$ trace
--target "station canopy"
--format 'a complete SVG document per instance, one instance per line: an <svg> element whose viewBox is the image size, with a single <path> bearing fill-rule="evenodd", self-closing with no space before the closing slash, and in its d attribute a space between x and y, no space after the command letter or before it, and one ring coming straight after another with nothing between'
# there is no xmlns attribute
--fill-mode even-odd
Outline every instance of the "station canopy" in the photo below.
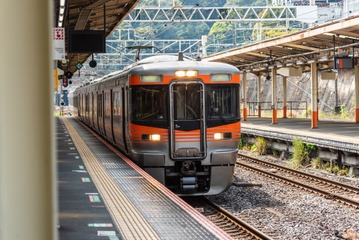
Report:
<svg viewBox="0 0 359 240"><path fill-rule="evenodd" d="M334 59L337 57L352 57L354 58L358 56L359 34L359 16L354 16L310 28L294 33L256 43L246 45L230 50L218 53L205 58L206 61L214 61L225 62L235 66L241 70L264 75L274 66L278 67L303 66L304 71L311 69L307 66L314 61L319 63L318 70L329 70L334 68ZM66 0L63 24L65 29L66 39L65 45L67 62L58 62L58 68L74 73L77 69L76 64L85 62L91 55L91 53L73 53L69 52L69 39L70 31L93 30L103 30L106 37L121 23L137 4L140 0ZM58 21L60 6L60 0L55 0L55 17L56 26Z"/></svg>
<svg viewBox="0 0 359 240"><path fill-rule="evenodd" d="M63 24L66 36L65 38L66 58L68 60L66 63L59 61L58 64L58 68L74 73L77 69L75 64L80 63L84 63L91 55L91 53L69 53L69 35L72 30L80 31L85 30L103 30L106 37L111 34L114 29L121 23L137 4L139 0L65 0L65 6ZM60 7L60 0L55 0L55 24L58 28L58 23Z"/></svg>
<svg viewBox="0 0 359 240"><path fill-rule="evenodd" d="M334 68L334 58L353 58L358 57L359 51L358 47L359 43L359 16L355 16L309 28L299 32L293 33L273 39L265 40L261 42L243 46L238 48L215 54L204 59L207 61L216 61L228 63L235 66L241 70L254 73L260 75L268 74L268 71L275 66L278 68L283 67L295 67L302 66L304 71L310 71L309 65L314 61L318 63L318 69L327 71Z"/></svg>

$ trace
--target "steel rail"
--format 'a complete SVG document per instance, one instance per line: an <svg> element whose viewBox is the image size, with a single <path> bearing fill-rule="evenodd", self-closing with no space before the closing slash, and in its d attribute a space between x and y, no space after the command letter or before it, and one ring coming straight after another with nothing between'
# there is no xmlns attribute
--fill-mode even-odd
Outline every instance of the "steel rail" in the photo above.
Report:
<svg viewBox="0 0 359 240"><path fill-rule="evenodd" d="M356 208L359 208L359 202L348 198L338 194L329 192L318 187L312 186L280 175L263 170L245 163L237 161L237 164L250 170L259 172L270 177L279 179L285 182L288 182L295 186L302 188L312 190L310 191L316 192L328 197L328 198L337 200L347 204ZM310 174L299 171L282 166L255 158L241 154L239 154L240 157L248 159L248 160L256 162L257 164L266 165L279 170L288 172L292 174L297 176L301 176L324 183L328 186L328 185L332 186L352 192L359 195L359 188L345 184L337 182Z"/></svg>

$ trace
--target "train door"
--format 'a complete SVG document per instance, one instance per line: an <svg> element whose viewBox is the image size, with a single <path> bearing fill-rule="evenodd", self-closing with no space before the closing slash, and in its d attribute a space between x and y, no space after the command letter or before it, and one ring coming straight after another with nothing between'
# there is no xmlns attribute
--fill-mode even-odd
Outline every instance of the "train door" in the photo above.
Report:
<svg viewBox="0 0 359 240"><path fill-rule="evenodd" d="M81 120L82 118L82 95L80 92L78 95L78 115Z"/></svg>
<svg viewBox="0 0 359 240"><path fill-rule="evenodd" d="M80 98L81 112L81 118L84 122L85 120L85 113L84 104L84 100L85 96L84 98L84 93L82 93Z"/></svg>
<svg viewBox="0 0 359 240"><path fill-rule="evenodd" d="M91 93L91 110L90 108L91 116L91 126L94 127L94 93Z"/></svg>
<svg viewBox="0 0 359 240"><path fill-rule="evenodd" d="M104 94L104 134L108 140L113 141L112 134L112 90L108 91L105 91Z"/></svg>
<svg viewBox="0 0 359 240"><path fill-rule="evenodd" d="M128 136L128 127L127 116L128 108L127 110L128 104L127 100L128 92L128 87L126 87L126 91L124 87L121 88L122 102L122 127L123 143L124 149L127 154L128 150L128 143L129 139L125 138Z"/></svg>
<svg viewBox="0 0 359 240"><path fill-rule="evenodd" d="M104 124L103 107L103 92L102 92L98 94L97 105L98 118L99 132L104 135Z"/></svg>
<svg viewBox="0 0 359 240"><path fill-rule="evenodd" d="M85 93L85 121L88 125L89 123L89 93Z"/></svg>
<svg viewBox="0 0 359 240"><path fill-rule="evenodd" d="M122 150L127 151L126 147L125 138L124 116L124 89L122 88L113 91L113 113L112 111L113 117L113 126L114 140L115 144L121 148Z"/></svg>
<svg viewBox="0 0 359 240"><path fill-rule="evenodd" d="M97 108L98 100L98 93L96 93L98 92L94 93L93 98L93 104L94 102L93 109L93 113L94 115L93 120L94 125L93 125L96 130L99 130L98 123L98 109L97 111L98 107Z"/></svg>
<svg viewBox="0 0 359 240"><path fill-rule="evenodd" d="M173 160L198 159L204 159L206 156L206 137L205 102L204 94L205 88L203 83L199 81L187 81L189 82L178 81L170 84L170 130L171 136L170 140L171 156Z"/></svg>

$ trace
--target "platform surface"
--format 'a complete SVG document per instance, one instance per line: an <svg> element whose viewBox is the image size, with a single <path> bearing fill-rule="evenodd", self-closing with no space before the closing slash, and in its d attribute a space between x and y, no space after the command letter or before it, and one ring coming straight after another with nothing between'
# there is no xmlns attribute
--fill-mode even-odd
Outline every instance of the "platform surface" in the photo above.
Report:
<svg viewBox="0 0 359 240"><path fill-rule="evenodd" d="M122 239L117 230L112 219L105 206L103 201L90 177L78 152L64 124L57 117L56 122L57 150L58 206L58 234L60 240L81 239L108 239L115 240Z"/></svg>
<svg viewBox="0 0 359 240"><path fill-rule="evenodd" d="M60 118L58 122L58 131L68 131L71 141L66 138L66 134L58 133L58 142L59 170L59 209L60 240L75 239L180 239L230 239L230 237L185 202L132 163L117 151L111 152L108 147L80 124L72 118ZM90 182L83 182L83 178L91 178ZM65 128L59 127L63 121ZM67 145L72 146L66 150ZM76 238L70 236L82 236Z"/></svg>
<svg viewBox="0 0 359 240"><path fill-rule="evenodd" d="M315 144L322 147L335 148L348 152L359 153L359 123L339 121L320 120L318 124L318 128L311 128L311 119L295 118L279 118L277 124L272 124L272 118L265 118L249 117L246 122L242 120L241 125L241 129L242 133L264 135L262 136L277 138L283 140L290 140L297 137L301 137L304 141Z"/></svg>

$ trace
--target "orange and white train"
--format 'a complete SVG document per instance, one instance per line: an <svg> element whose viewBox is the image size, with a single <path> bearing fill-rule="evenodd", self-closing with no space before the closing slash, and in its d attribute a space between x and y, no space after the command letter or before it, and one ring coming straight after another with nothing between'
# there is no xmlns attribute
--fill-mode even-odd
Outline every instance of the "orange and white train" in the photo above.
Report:
<svg viewBox="0 0 359 240"><path fill-rule="evenodd" d="M79 119L88 125L110 142L156 179L180 196L211 195L220 193L231 187L240 137L240 83L239 70L233 66L222 63L184 60L180 57L162 55L145 59L137 62L120 71L108 75L76 89L73 95L73 104Z"/></svg>

